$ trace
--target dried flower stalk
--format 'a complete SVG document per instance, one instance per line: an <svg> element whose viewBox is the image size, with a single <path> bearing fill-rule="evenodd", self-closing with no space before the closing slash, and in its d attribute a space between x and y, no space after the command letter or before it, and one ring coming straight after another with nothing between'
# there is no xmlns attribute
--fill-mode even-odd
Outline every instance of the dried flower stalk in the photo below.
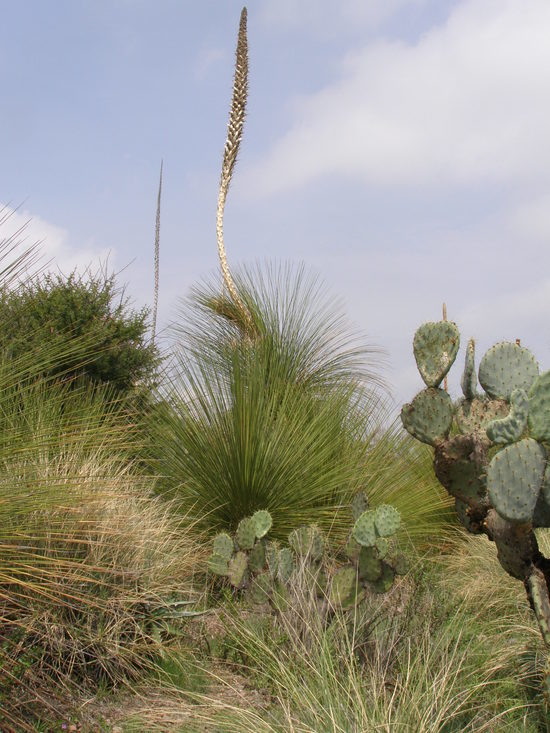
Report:
<svg viewBox="0 0 550 733"><path fill-rule="evenodd" d="M241 312L247 324L252 327L251 315L238 294L228 266L223 235L223 220L225 204L243 132L248 90L248 54L247 31L247 11L245 6L241 12L236 53L236 60L232 102L228 128L228 135L225 143L217 207L217 244L223 279L231 297Z"/></svg>

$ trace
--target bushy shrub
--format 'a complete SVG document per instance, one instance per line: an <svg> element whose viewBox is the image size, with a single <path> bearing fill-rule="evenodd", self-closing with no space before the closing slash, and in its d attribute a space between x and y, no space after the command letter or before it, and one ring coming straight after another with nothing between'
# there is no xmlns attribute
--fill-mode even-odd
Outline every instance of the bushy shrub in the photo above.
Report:
<svg viewBox="0 0 550 733"><path fill-rule="evenodd" d="M86 356L80 353L68 354L48 366L44 371L45 376L60 375L71 378L84 376L95 384L108 384L120 394L129 393L138 382L152 379L159 361L158 352L148 339L148 309L133 310L123 292L117 287L114 276L101 272L79 275L75 272L67 276L56 274L48 274L30 279L15 287L3 287L0 291L0 336L4 349L13 359L46 346L60 347L69 340L86 341Z"/></svg>

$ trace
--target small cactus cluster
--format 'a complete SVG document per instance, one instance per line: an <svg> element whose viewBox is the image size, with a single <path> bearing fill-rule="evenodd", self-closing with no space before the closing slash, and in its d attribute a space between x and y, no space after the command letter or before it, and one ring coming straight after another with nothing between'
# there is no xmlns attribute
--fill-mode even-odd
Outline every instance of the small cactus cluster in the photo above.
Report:
<svg viewBox="0 0 550 733"><path fill-rule="evenodd" d="M267 510L259 510L253 516L242 518L233 537L225 532L217 534L213 542L213 551L208 562L208 569L216 575L226 576L235 588L245 587L248 583L250 573L260 571L265 566L267 559L267 544L264 539L272 525L272 518Z"/></svg>
<svg viewBox="0 0 550 733"><path fill-rule="evenodd" d="M313 582L317 597L329 598L331 605L347 608L361 601L368 585L379 593L387 592L392 586L396 575L403 575L407 571L405 557L391 553L390 539L400 527L401 520L398 511L389 505L382 505L370 511L365 494L361 493L356 496L352 505L352 513L355 521L346 546L349 563L334 572L329 588L326 570L326 547L323 535L316 525L302 526L292 531L288 537L288 546L282 547L266 537L272 524L270 514L263 509L241 520L233 537L224 531L214 537L212 554L208 562L208 569L216 575L226 577L235 589L244 590L253 603L284 602L287 586L296 569L307 570L307 576Z"/></svg>
<svg viewBox="0 0 550 733"><path fill-rule="evenodd" d="M417 439L434 447L434 466L436 477L454 498L457 515L467 530L473 533L483 533L495 542L500 563L509 574L523 582L546 643L550 646L550 561L540 553L534 528L550 526L550 470L548 460L550 445L550 371L539 373L539 366L532 353L518 343L501 342L490 348L481 360L476 378L474 341L470 340L466 349L465 365L461 383L463 397L454 403L440 385L456 358L460 341L458 327L451 322L424 323L416 332L413 345L415 359L426 388L402 408L401 419L406 430ZM478 379L483 391L478 391Z"/></svg>
<svg viewBox="0 0 550 733"><path fill-rule="evenodd" d="M259 603L269 601L275 591L281 595L294 570L294 554L289 547L280 548L276 542L267 540L267 536L272 525L272 518L268 510L259 510L252 515L241 520L233 537L224 531L215 536L213 543L213 552L208 561L208 569L216 575L227 577L234 588L247 590L252 601Z"/></svg>
<svg viewBox="0 0 550 733"><path fill-rule="evenodd" d="M333 605L349 608L360 602L369 588L379 593L385 593L391 588L397 575L404 575L407 571L407 563L403 555L392 555L390 539L400 527L401 519L398 511L392 506L383 504L373 510L369 509L366 495L362 492L355 497L352 506L354 524L347 542L345 550L350 562L337 570L333 576L330 599Z"/></svg>

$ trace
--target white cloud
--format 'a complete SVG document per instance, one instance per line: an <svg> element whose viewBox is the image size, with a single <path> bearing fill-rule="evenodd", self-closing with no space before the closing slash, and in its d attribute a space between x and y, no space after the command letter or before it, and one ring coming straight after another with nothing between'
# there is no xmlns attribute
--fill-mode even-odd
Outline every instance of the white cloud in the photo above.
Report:
<svg viewBox="0 0 550 733"><path fill-rule="evenodd" d="M31 246L38 245L39 260L25 270L29 275L43 268L50 271L59 270L66 274L76 270L83 273L89 266L94 270L109 259L111 265L113 258L107 249L98 250L92 241L83 246L77 248L71 245L67 230L51 223L40 217L25 210L15 210L0 202L0 246L5 242L4 253L6 257L0 266L0 270Z"/></svg>
<svg viewBox="0 0 550 733"><path fill-rule="evenodd" d="M365 28L376 28L399 10L407 6L422 6L427 0L340 0L336 3L330 0L265 0L261 9L260 20L267 25L290 29L299 28L301 32L320 34L324 36L341 32L346 29L357 30L358 26Z"/></svg>
<svg viewBox="0 0 550 733"><path fill-rule="evenodd" d="M547 129L550 116L550 3L546 0L468 0L459 3L444 25L431 29L414 45L382 39L348 56L342 63L340 79L319 92L293 102L291 127L251 171L240 171L250 195L267 194L307 184L318 177L346 176L381 185L473 185L504 181L549 180L550 148Z"/></svg>

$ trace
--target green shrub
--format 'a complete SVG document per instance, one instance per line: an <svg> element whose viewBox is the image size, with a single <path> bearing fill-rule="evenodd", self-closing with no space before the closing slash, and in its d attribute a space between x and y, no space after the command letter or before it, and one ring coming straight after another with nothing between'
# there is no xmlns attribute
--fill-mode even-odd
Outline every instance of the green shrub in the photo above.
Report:
<svg viewBox="0 0 550 733"><path fill-rule="evenodd" d="M95 384L108 384L120 394L129 393L138 382L152 379L159 361L158 353L147 337L148 321L148 310L144 308L138 311L130 309L128 300L116 285L114 275L108 276L102 272L81 276L74 272L68 276L48 274L25 281L17 287L3 287L0 291L0 336L4 350L13 358L39 350L45 346L60 347L69 340L84 340L88 343L86 359L80 354L67 354L44 369L43 374L49 376L62 374L67 377L85 376Z"/></svg>

